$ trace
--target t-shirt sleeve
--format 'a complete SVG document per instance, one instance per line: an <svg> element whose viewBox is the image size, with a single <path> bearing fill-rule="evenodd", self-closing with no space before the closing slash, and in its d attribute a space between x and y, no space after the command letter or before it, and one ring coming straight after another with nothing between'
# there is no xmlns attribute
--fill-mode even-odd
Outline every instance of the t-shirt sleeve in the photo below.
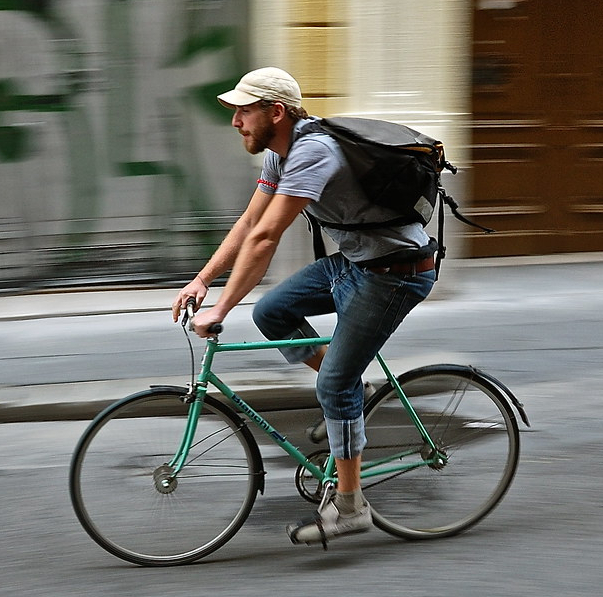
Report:
<svg viewBox="0 0 603 597"><path fill-rule="evenodd" d="M338 170L340 166L339 160L331 148L318 139L307 138L299 141L293 145L279 177L277 158L276 154L267 155L264 161L264 165L259 183L262 190L272 193L276 192L288 195L308 198L315 201L319 200L325 187Z"/></svg>
<svg viewBox="0 0 603 597"><path fill-rule="evenodd" d="M260 177L257 182L260 190L268 194L274 194L278 186L279 177L278 166L279 156L275 153L268 150L264 156L262 171Z"/></svg>

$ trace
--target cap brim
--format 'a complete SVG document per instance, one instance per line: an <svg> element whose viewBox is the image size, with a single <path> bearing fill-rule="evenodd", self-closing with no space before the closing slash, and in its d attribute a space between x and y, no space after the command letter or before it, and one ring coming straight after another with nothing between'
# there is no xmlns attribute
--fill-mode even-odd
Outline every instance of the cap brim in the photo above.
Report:
<svg viewBox="0 0 603 597"><path fill-rule="evenodd" d="M224 93L217 96L218 101L224 106L232 109L238 106L245 106L260 101L261 98L252 95L235 89Z"/></svg>

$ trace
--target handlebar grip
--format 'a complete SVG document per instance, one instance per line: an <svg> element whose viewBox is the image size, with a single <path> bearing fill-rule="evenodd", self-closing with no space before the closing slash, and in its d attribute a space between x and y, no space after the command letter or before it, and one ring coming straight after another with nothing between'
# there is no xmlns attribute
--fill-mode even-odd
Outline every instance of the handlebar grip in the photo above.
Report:
<svg viewBox="0 0 603 597"><path fill-rule="evenodd" d="M196 303L195 299L191 298L189 298L186 303L186 312L189 319L191 319L194 315L194 309L196 305Z"/></svg>
<svg viewBox="0 0 603 597"><path fill-rule="evenodd" d="M192 326L192 320L194 316L196 303L195 299L189 298L186 303L186 309L182 319L182 326L185 327L188 321L189 325L189 331L194 331L194 328ZM209 333L216 335L222 333L223 329L223 325L220 323L216 323L211 325L208 329Z"/></svg>
<svg viewBox="0 0 603 597"><path fill-rule="evenodd" d="M208 329L209 332L216 335L222 333L223 329L223 325L219 323L216 323L211 325Z"/></svg>
<svg viewBox="0 0 603 597"><path fill-rule="evenodd" d="M189 298L186 303L186 305L181 322L182 327L185 327L187 323L193 318L194 314L194 309L196 302L194 298ZM189 324L189 329L193 329L190 326Z"/></svg>

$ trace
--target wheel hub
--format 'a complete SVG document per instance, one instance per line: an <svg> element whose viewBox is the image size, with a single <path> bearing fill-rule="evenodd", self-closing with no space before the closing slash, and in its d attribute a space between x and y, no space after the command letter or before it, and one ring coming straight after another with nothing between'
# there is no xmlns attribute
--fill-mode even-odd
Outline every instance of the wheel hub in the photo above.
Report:
<svg viewBox="0 0 603 597"><path fill-rule="evenodd" d="M433 449L429 444L425 444L421 451L421 455L422 459L426 461L431 460L431 462L427 465L431 468L435 470L440 470L444 468L447 464L447 460L445 451L436 444L436 449Z"/></svg>
<svg viewBox="0 0 603 597"><path fill-rule="evenodd" d="M177 478L173 475L174 471L174 468L166 464L165 464L158 467L153 473L153 478L155 487L158 492L164 494L172 493L176 488L178 484Z"/></svg>

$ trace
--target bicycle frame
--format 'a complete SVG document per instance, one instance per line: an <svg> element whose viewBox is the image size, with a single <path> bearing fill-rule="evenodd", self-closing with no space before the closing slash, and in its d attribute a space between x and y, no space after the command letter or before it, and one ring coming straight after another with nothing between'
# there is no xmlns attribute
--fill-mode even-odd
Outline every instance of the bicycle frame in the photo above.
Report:
<svg viewBox="0 0 603 597"><path fill-rule="evenodd" d="M316 466L295 446L211 371L215 354L221 352L273 349L296 346L309 346L326 345L330 343L331 337L312 338L236 343L221 343L215 338L208 339L200 373L189 394L190 406L187 423L181 445L169 465L174 469L173 476L177 475L184 465L192 443L208 386L212 385L224 395L234 406L236 410L244 414L275 443L312 474L319 482L336 484L335 458L330 454L323 469ZM435 444L391 371L379 353L376 357L378 362L424 441L431 449L432 458L422 458L403 464L402 459L417 453L416 449L398 453L378 461L362 462L361 479L384 474L396 474L422 466L439 465L447 460L446 456L438 451Z"/></svg>

